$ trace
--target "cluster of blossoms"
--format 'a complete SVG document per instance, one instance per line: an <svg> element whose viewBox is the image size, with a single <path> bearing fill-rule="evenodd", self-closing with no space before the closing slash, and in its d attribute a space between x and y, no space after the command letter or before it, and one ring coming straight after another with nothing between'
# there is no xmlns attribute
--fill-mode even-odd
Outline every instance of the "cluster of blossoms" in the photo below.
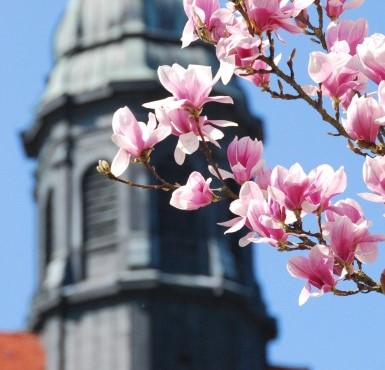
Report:
<svg viewBox="0 0 385 370"><path fill-rule="evenodd" d="M223 9L218 0L184 0L184 7L188 20L182 35L182 48L199 39L215 46L220 67L214 78L210 67L191 65L186 69L177 64L158 67L158 79L172 96L143 105L152 110L147 124L138 122L128 107L118 109L113 118L113 142L120 148L110 167L103 161L98 169L114 180L123 173L132 159L147 167L159 183L155 185L143 185L126 182L130 185L172 191L170 205L183 210L192 211L225 198L233 198L229 209L236 217L220 224L228 228L226 233L246 230L239 243L242 247L252 242L269 244L280 251L303 251L309 255L298 255L289 259L287 267L290 274L306 280L306 284L300 295L299 303L303 304L309 297L331 292L337 295L347 295L370 291L385 292L385 269L378 284L363 272L362 264L374 262L378 253L377 243L385 240L385 235L372 234L369 230L370 224L358 203L352 199L333 201L332 197L344 193L347 183L346 173L342 167L337 170L326 164L318 166L307 174L298 162L289 168L279 167L267 168L263 159L263 143L256 139L235 137L227 149L228 169L220 169L211 155L210 144L219 147L218 141L225 136L220 128L238 125L232 121L210 119L202 114L205 103L213 102L231 104L233 100L227 96L210 96L213 87L220 79L226 85L234 74L246 79L273 97L285 100L302 99L315 109L324 121L332 125L338 135L346 138L350 149L355 153L366 157L363 169L363 179L371 193L359 194L369 201L385 203L385 35L379 34L368 36L367 20L340 20L341 13L361 5L363 0L326 0L322 5L320 0L245 0L229 1ZM210 165L208 170L217 179L209 178L196 171L191 173L185 185L170 183L159 176L149 161L153 147L171 134L178 138L174 154L175 161L180 165L200 147ZM307 72L316 85L300 85L294 77L294 51L290 55L287 72L278 65L282 55L275 55L276 41L283 44L282 31L310 36L323 50L311 52ZM316 231L306 231L303 219L312 215L315 221ZM356 284L356 290L342 290L336 285L348 280ZM238 184L239 193L235 194L227 185L231 181ZM275 91L272 87L272 75L277 79L279 89ZM322 97L330 98L331 103L326 107ZM324 33L324 16L330 20ZM312 21L312 11L317 19L315 26ZM220 187L211 187L212 182L219 182Z"/></svg>

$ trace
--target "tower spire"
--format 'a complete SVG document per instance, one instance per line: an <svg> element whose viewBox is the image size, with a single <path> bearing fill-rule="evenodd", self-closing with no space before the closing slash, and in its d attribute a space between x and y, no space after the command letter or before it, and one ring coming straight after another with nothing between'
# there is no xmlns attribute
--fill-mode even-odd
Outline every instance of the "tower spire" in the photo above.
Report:
<svg viewBox="0 0 385 370"><path fill-rule="evenodd" d="M251 248L242 249L214 226L219 216L223 217L226 207L219 205L195 212L182 212L168 206L169 194L125 187L105 179L94 170L99 158L112 159L117 148L110 142L112 114L117 109L128 104L140 120L147 120L142 103L165 97L157 80L156 69L161 64L213 64L213 54L200 43L181 52L179 38L185 20L181 0L71 0L57 31L55 39L55 63L39 105L35 123L22 134L27 155L36 158L36 198L39 221L39 282L32 306L30 327L41 335L48 356L47 370L167 370L171 369L240 370L263 370L266 365L266 342L274 336L274 322L267 314L253 275ZM235 107L215 108L215 119L220 115L254 129L254 134L261 136L261 122L247 112L244 95L236 84L229 87L237 102ZM170 148L159 149L154 164L160 173L172 181L183 181L193 169L203 165L193 157L184 169L172 164ZM130 166L127 176L134 182L147 182L147 173L139 166Z"/></svg>

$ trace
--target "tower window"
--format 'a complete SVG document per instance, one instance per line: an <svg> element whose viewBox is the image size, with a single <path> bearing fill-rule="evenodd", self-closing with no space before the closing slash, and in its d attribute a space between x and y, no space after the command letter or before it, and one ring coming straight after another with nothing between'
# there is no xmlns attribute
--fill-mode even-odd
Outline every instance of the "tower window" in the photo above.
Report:
<svg viewBox="0 0 385 370"><path fill-rule="evenodd" d="M207 211L203 209L201 210L188 212L179 210L169 205L171 193L167 192L151 192L152 200L152 211L151 234L156 241L155 246L157 250L158 266L160 269L166 272L188 274L208 274L208 269L207 240L208 236L207 217ZM186 163L183 168L174 168L173 161L165 159L156 166L159 172L164 176L174 182L186 181L193 169ZM174 178L176 173L181 177L178 179Z"/></svg>
<svg viewBox="0 0 385 370"><path fill-rule="evenodd" d="M107 275L116 270L117 266L116 248L117 244L119 217L119 201L118 184L99 174L96 170L96 166L91 166L84 174L82 186L83 202L83 242L81 256L81 278L83 279Z"/></svg>
<svg viewBox="0 0 385 370"><path fill-rule="evenodd" d="M83 239L87 250L93 244L100 241L107 240L110 242L112 237L116 237L118 225L118 193L117 184L107 179L96 171L95 166L93 166L86 171L83 180Z"/></svg>

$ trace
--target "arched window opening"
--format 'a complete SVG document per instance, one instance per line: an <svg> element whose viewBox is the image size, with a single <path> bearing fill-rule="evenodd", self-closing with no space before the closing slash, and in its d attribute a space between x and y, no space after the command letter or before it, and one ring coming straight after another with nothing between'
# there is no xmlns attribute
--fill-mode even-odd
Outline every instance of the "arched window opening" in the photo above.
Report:
<svg viewBox="0 0 385 370"><path fill-rule="evenodd" d="M83 241L81 255L81 271L82 278L95 277L109 274L116 269L117 263L116 250L118 235L119 207L119 184L109 180L105 177L100 175L96 170L96 166L91 166L84 174L82 186L83 204Z"/></svg>
<svg viewBox="0 0 385 370"><path fill-rule="evenodd" d="M117 184L107 179L96 171L95 166L93 166L86 171L83 180L83 233L84 243L88 245L101 240L106 240L116 236L118 224L118 193Z"/></svg>
<svg viewBox="0 0 385 370"><path fill-rule="evenodd" d="M207 252L208 226L206 210L204 209L188 212L179 210L169 205L171 193L158 191L152 193L152 207L151 233L155 241L155 245L159 268L166 272L186 274L208 274L208 256ZM187 165L177 169L173 168L172 161L165 158L163 162L156 166L161 175L173 181L180 182L186 181L189 175L192 171L191 167ZM178 175L178 179L174 179L176 172Z"/></svg>

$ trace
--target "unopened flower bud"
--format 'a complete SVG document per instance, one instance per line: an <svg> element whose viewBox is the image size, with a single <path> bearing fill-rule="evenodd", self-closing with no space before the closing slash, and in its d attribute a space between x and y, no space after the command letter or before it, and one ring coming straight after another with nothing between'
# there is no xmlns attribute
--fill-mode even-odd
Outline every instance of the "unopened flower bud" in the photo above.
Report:
<svg viewBox="0 0 385 370"><path fill-rule="evenodd" d="M102 174L107 175L111 173L110 166L108 162L104 160L99 160L98 165L96 168L98 172Z"/></svg>

